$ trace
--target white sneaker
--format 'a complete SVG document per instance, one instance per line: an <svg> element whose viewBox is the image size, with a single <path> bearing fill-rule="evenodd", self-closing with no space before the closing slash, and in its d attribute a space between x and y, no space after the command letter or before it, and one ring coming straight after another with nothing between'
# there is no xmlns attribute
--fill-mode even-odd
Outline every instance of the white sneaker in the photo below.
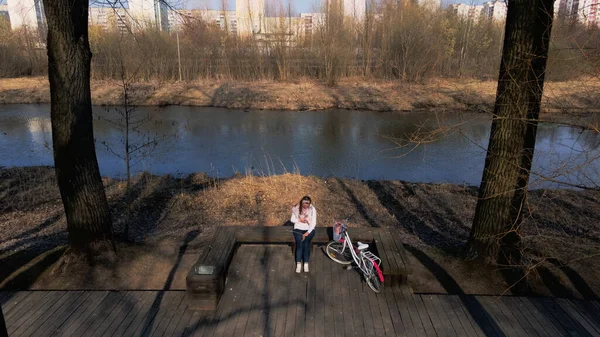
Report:
<svg viewBox="0 0 600 337"><path fill-rule="evenodd" d="M299 261L296 265L296 269L295 271L296 273L300 273L301 271L301 267L302 265Z"/></svg>
<svg viewBox="0 0 600 337"><path fill-rule="evenodd" d="M304 263L304 272L309 272L309 265L308 263Z"/></svg>

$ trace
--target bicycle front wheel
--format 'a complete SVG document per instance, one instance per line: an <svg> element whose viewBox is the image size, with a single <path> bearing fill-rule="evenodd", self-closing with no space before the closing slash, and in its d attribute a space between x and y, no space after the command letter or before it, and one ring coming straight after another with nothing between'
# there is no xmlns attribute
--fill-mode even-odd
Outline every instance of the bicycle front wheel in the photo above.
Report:
<svg viewBox="0 0 600 337"><path fill-rule="evenodd" d="M365 260L365 264L366 270L369 272L364 274L365 278L366 281L369 287L376 293L380 293L383 289L383 285L379 278L374 266L374 262L370 260L366 259Z"/></svg>
<svg viewBox="0 0 600 337"><path fill-rule="evenodd" d="M344 247L344 243L341 243L336 241L332 241L326 245L326 255L334 261L343 265L348 265L353 262L353 258L350 251L350 247Z"/></svg>

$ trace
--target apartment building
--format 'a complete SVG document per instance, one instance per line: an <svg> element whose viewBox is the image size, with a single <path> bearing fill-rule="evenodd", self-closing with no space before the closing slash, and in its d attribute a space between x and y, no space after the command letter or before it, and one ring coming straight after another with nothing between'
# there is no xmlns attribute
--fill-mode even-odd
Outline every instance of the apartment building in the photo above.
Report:
<svg viewBox="0 0 600 337"><path fill-rule="evenodd" d="M7 0L7 7L8 15L10 19L11 27L14 30L23 28L40 31L46 27L46 21L44 13L42 0Z"/></svg>

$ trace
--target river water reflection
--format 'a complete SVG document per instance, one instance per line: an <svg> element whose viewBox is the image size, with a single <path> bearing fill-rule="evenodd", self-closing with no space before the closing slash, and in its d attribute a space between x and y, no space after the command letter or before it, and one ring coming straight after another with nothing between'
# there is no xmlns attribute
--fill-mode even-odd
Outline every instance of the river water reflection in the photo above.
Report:
<svg viewBox="0 0 600 337"><path fill-rule="evenodd" d="M142 125L131 143L140 144L156 138L161 139L151 153L137 152L135 172L146 170L156 174L185 174L193 172L205 172L214 177L226 177L237 173L270 174L297 171L304 175L329 176L363 179L395 179L416 182L425 182L479 185L482 173L491 122L488 115L449 113L438 115L432 112L388 113L338 110L305 112L251 111L172 106L163 108L138 108L134 114L139 118L151 115L152 120ZM593 159L599 155L600 136L592 132L582 132L574 128L552 124L540 124L534 160L534 171L561 181L589 185L599 182L600 164ZM0 166L53 165L49 105L0 105ZM124 176L124 162L113 153L123 154L123 131L112 122L119 122L119 116L113 108L94 107L95 120L94 129L101 174L116 177ZM554 185L533 175L532 188L546 187ZM423 143L418 145L406 141L415 135L426 136Z"/></svg>

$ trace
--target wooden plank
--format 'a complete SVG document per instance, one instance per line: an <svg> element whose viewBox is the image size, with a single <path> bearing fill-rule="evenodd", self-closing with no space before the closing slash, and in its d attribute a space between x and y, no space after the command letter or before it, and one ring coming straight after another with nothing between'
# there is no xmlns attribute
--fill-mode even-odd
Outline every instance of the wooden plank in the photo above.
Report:
<svg viewBox="0 0 600 337"><path fill-rule="evenodd" d="M364 335L368 337L370 336L375 337L377 336L375 331L373 314L371 305L369 303L368 293L372 292L370 288L365 284L360 283L364 286L358 288L357 294L358 293L357 302L358 307L361 312L363 321L364 330Z"/></svg>
<svg viewBox="0 0 600 337"><path fill-rule="evenodd" d="M385 298L391 318L395 334L399 336L403 336L407 335L407 330L403 321L397 304L391 287L386 286L382 292L377 296ZM365 287L371 291L371 288Z"/></svg>
<svg viewBox="0 0 600 337"><path fill-rule="evenodd" d="M420 296L428 313L434 328L438 336L455 336L453 329L445 322L449 319L446 316L444 319L433 303L433 295L424 294Z"/></svg>
<svg viewBox="0 0 600 337"><path fill-rule="evenodd" d="M225 282L229 266L235 252L235 235L229 230L225 228L221 228L215 233L214 244L198 258L196 265L207 265L215 267L213 275L196 275L191 268L186 278L187 289L190 294L189 301L194 308L215 310L224 290Z"/></svg>
<svg viewBox="0 0 600 337"><path fill-rule="evenodd" d="M407 275L407 259L402 255L406 255L404 247L402 243L398 244L397 242L397 234L393 229L387 228L379 235L386 235L389 242L388 249L388 256L392 256L394 263L395 267L395 271L394 275Z"/></svg>
<svg viewBox="0 0 600 337"><path fill-rule="evenodd" d="M345 334L344 309L342 299L343 294L342 293L341 281L340 276L342 272L346 272L340 265L336 263L330 270L330 276L329 285L332 296L330 302L333 308L333 313L334 331L333 335L336 337L343 337Z"/></svg>
<svg viewBox="0 0 600 337"><path fill-rule="evenodd" d="M381 264L380 266L385 277L385 283L389 285L391 280L387 280L387 278L391 273L393 268L392 265L392 260L393 256L388 256L386 243L383 239L384 236L380 235L380 233L375 233L374 236L374 240L373 240L375 244L381 260Z"/></svg>
<svg viewBox="0 0 600 337"><path fill-rule="evenodd" d="M447 315L439 308L435 306L434 299L435 295L427 294L422 294L420 296L429 315L434 328L438 336L455 336L455 333L452 327L449 323Z"/></svg>
<svg viewBox="0 0 600 337"><path fill-rule="evenodd" d="M176 313L184 301L185 295L185 291L174 290L170 290L169 293L172 293L173 297L171 301L166 303L162 308L163 314L158 313L153 321L153 328L151 329L148 327L144 329L137 328L137 331L143 331L145 336L154 337L161 337L171 322L171 321L175 320L174 324L177 325L181 317L174 318ZM130 336L135 337L139 336L138 332ZM185 307L185 303L183 306Z"/></svg>
<svg viewBox="0 0 600 337"><path fill-rule="evenodd" d="M563 327L573 335L586 336L590 336L586 329L579 324L576 320L557 303L555 299L541 298L539 299L531 299L534 300L538 300L556 317L560 320Z"/></svg>
<svg viewBox="0 0 600 337"><path fill-rule="evenodd" d="M184 310L179 310L175 315L181 317L176 324L171 324L167 329L163 335L163 337L179 337L183 335L184 331L190 322L194 315L195 311L191 310L186 306ZM173 323L174 319L172 322Z"/></svg>
<svg viewBox="0 0 600 337"><path fill-rule="evenodd" d="M8 296L2 304L2 307L5 318L5 321L9 319L14 310L19 310L13 308L23 308L18 304L25 303L25 301L29 302L33 299L30 297L36 293L40 293L36 291L20 291L18 292L12 292L12 296ZM38 299L44 296L37 296L33 298Z"/></svg>
<svg viewBox="0 0 600 337"><path fill-rule="evenodd" d="M183 298L178 308L174 310L174 314L167 327L160 337L171 337L175 332L175 330L183 324L183 326L187 325L192 314L192 312L189 308L187 304L186 297L187 293L183 293Z"/></svg>
<svg viewBox="0 0 600 337"><path fill-rule="evenodd" d="M233 236L231 232L225 228L221 228L216 234L212 245L212 249L208 250L203 259L202 264L207 265L219 265L221 261L226 249L228 245L228 240L234 240Z"/></svg>
<svg viewBox="0 0 600 337"><path fill-rule="evenodd" d="M567 300L571 305L573 307L580 313L580 315L586 319L588 323L594 327L596 331L600 332L600 308L596 308L591 301L573 300Z"/></svg>
<svg viewBox="0 0 600 337"><path fill-rule="evenodd" d="M127 324L120 327L116 334L121 337L149 337L155 331L157 326L160 322L165 312L165 308L170 305L172 301L176 299L176 293L168 291L150 291L148 297L143 302L139 304L138 309L135 314L131 316Z"/></svg>
<svg viewBox="0 0 600 337"><path fill-rule="evenodd" d="M15 292L13 298L6 300L9 302L5 305L3 305L3 311L5 320L7 323L13 319L19 317L31 307L35 305L46 296L48 295L48 292L36 291L25 291L21 292Z"/></svg>
<svg viewBox="0 0 600 337"><path fill-rule="evenodd" d="M80 292L79 296L73 296L73 298L67 301L44 322L33 335L39 337L56 336L56 331L70 318L74 315L77 316L81 306L88 301L93 301L97 296L90 298L95 292L85 291L87 292Z"/></svg>
<svg viewBox="0 0 600 337"><path fill-rule="evenodd" d="M271 289L268 289L267 278L271 276L274 261L275 251L273 247L269 245L263 245L258 249L257 260L254 261L254 267L250 276L252 290L249 294L248 302L250 310L244 327L245 335L252 335L259 336L263 335L266 328L264 324L268 310L268 295ZM259 333L256 331L262 331Z"/></svg>
<svg viewBox="0 0 600 337"><path fill-rule="evenodd" d="M221 242L223 241L219 240L220 234L221 229L222 231L222 227L217 227L208 246L204 249L202 253L199 257L197 261L197 264L205 264L209 253L213 250L217 250L221 247L218 246L223 243Z"/></svg>
<svg viewBox="0 0 600 337"><path fill-rule="evenodd" d="M426 307L421 296L417 294L414 294L411 296L416 307L424 327L426 335L434 337L437 336L435 326L434 328L434 323L429 312Z"/></svg>
<svg viewBox="0 0 600 337"><path fill-rule="evenodd" d="M525 313L521 311L521 307L509 300L507 296L501 296L497 299L496 303L500 309L509 319L513 324L516 331L522 335L535 336L541 336L538 332L529 321Z"/></svg>
<svg viewBox="0 0 600 337"><path fill-rule="evenodd" d="M388 272L391 275L398 275L405 274L401 267L403 263L396 249L396 245L394 241L391 236L390 230L386 230L379 233L379 235L384 246L385 253L388 259L389 259L390 269Z"/></svg>
<svg viewBox="0 0 600 337"><path fill-rule="evenodd" d="M232 315L227 321L222 335L216 334L214 336L236 336L241 337L245 335L246 329L251 311L256 309L252 305L253 295L260 291L258 284L254 283L256 275L256 270L260 270L260 254L264 247L256 246L246 246L242 253L242 263L245 267L240 281L240 285L233 300L234 304L232 308Z"/></svg>
<svg viewBox="0 0 600 337"><path fill-rule="evenodd" d="M400 236L397 228L389 228L390 233L393 240L396 245L396 251L400 260L400 266L404 268L404 272L401 271L401 274L408 275L412 273L412 267L408 258L408 255L405 248Z"/></svg>
<svg viewBox="0 0 600 337"><path fill-rule="evenodd" d="M488 296L477 296L477 298L485 309L489 312L491 317L501 329L503 333L507 336L520 336L513 326L512 322L500 310L495 302L495 298Z"/></svg>
<svg viewBox="0 0 600 337"><path fill-rule="evenodd" d="M273 246L265 246L262 252L262 256L260 259L259 268L254 268L254 274L250 277L256 281L257 287L256 292L253 294L250 308L254 309L249 316L245 331L245 335L260 336L266 335L269 310L269 301L272 296L271 291L274 291L273 280L277 273L276 264L277 249ZM279 246L280 251L286 249Z"/></svg>
<svg viewBox="0 0 600 337"><path fill-rule="evenodd" d="M439 299L442 304L444 310L446 310L449 318L458 336L478 337L480 336L482 337L486 335L482 332L484 331L479 330L480 333L474 328L471 322L467 317L462 307L462 302L453 302L452 297L458 299L457 295L440 295Z"/></svg>
<svg viewBox="0 0 600 337"><path fill-rule="evenodd" d="M33 296L31 301L28 305L23 308L25 310L19 310L11 320L7 321L7 329L9 336L13 336L15 332L20 329L26 329L26 327L23 327L29 319L33 316L47 303L51 301L55 301L59 299L64 293L55 292L51 291L45 292L40 291L36 291L30 296Z"/></svg>
<svg viewBox="0 0 600 337"><path fill-rule="evenodd" d="M298 299L298 294L300 287L300 282L301 274L287 272L291 275L290 282L290 289L287 295L288 300L286 306L285 324L285 328L283 336L288 337L293 337L295 332L296 324L296 314L297 308L295 304Z"/></svg>
<svg viewBox="0 0 600 337"><path fill-rule="evenodd" d="M210 336L207 334L203 334L206 330L213 322L215 314L213 311L194 311L190 320L190 321L184 330L182 336L186 337L190 336L195 337Z"/></svg>
<svg viewBox="0 0 600 337"><path fill-rule="evenodd" d="M35 314L30 317L26 324L23 324L20 328L13 332L11 336L18 337L24 337L29 336L36 331L38 327L44 323L46 319L62 306L64 302L68 300L72 297L81 295L81 292L74 292L63 291L59 292L60 295L57 300L51 301L46 302Z"/></svg>
<svg viewBox="0 0 600 337"><path fill-rule="evenodd" d="M413 331L416 336L424 336L426 335L423 323L417 309L412 297L412 294L409 289L405 286L401 286L399 287L394 287L395 294L401 299L397 300L401 302L398 303L403 306L409 314Z"/></svg>
<svg viewBox="0 0 600 337"><path fill-rule="evenodd" d="M521 322L526 321L522 325L525 329L527 331L534 336L536 335L541 336L546 336L547 334L544 328L540 324L537 319L517 297L509 296L503 296L502 299L506 304L508 310L512 310L515 316L521 316Z"/></svg>
<svg viewBox="0 0 600 337"><path fill-rule="evenodd" d="M521 336L521 331L517 330L518 323L512 321L500 308L498 305L499 296L481 296L480 299L481 303L492 313L492 316L500 326L504 332L508 336Z"/></svg>
<svg viewBox="0 0 600 337"><path fill-rule="evenodd" d="M549 320L525 297L515 297L515 300L523 304L523 310L527 310L531 315L539 324L545 331L544 335L549 336L556 336L561 335L566 332L562 328L559 323L553 320L555 319ZM554 325L558 325L559 329Z"/></svg>
<svg viewBox="0 0 600 337"><path fill-rule="evenodd" d="M303 268L301 273L296 275L297 276L297 284L296 301L291 304L296 307L296 313L295 322L294 335L298 337L305 337L306 313L307 294L308 278L309 280L307 273L305 273ZM310 245L308 249L311 249Z"/></svg>
<svg viewBox="0 0 600 337"><path fill-rule="evenodd" d="M449 298L456 308L462 309L464 314L471 323L472 326L478 334L495 337L504 336L504 334L494 320L490 318L490 314L485 309L477 300L473 295L456 295L456 297Z"/></svg>
<svg viewBox="0 0 600 337"><path fill-rule="evenodd" d="M323 282L318 282L317 286L320 287L319 293L322 295L321 299L323 302L321 306L323 313L323 329L324 333L316 336L324 336L325 332L335 336L335 324L334 320L335 314L333 303L332 272L333 268L339 268L339 265L326 256L324 250L321 255L321 275L320 280ZM316 333L320 330L318 326L316 328Z"/></svg>
<svg viewBox="0 0 600 337"><path fill-rule="evenodd" d="M115 302L114 306L107 305L99 315L107 315L105 319L101 322L95 322L91 328L90 326L90 332L94 330L90 337L97 337L104 336L106 331L115 331L123 317L124 317L134 308L134 304L133 300L135 296L134 292L129 291L124 293L117 293L114 302ZM85 322L81 325L86 326ZM118 322L114 322L117 320L118 318ZM76 330L79 330L79 326ZM112 333L108 336L112 336ZM108 312L108 315L105 314Z"/></svg>
<svg viewBox="0 0 600 337"><path fill-rule="evenodd" d="M600 328L598 328L589 322L584 315L583 315L573 306L571 302L565 299L555 298L554 301L562 308L579 324L591 335L595 336L600 337Z"/></svg>
<svg viewBox="0 0 600 337"><path fill-rule="evenodd" d="M181 297L177 293L169 291L163 290L161 291L153 292L151 296L147 299L130 321L127 327L119 336L126 337L150 337L151 333L155 332L166 312L166 308L171 305L173 301L180 301Z"/></svg>
<svg viewBox="0 0 600 337"><path fill-rule="evenodd" d="M476 316L481 320L484 315L480 312L478 317L476 313L472 313L469 309L467 299L468 297L464 295L448 295L448 299L450 303L459 317L462 317L463 326L468 332L469 328L469 324L475 332L477 336L482 337L492 336L497 336L494 329L489 324L484 324L476 321ZM484 322L488 321L484 318L483 318Z"/></svg>
<svg viewBox="0 0 600 337"><path fill-rule="evenodd" d="M151 337L160 330L166 328L164 321L168 325L173 313L178 307L182 301L185 293L181 291L165 291L164 297L160 302L155 300L148 309L143 309L130 326L123 336L124 337Z"/></svg>
<svg viewBox="0 0 600 337"><path fill-rule="evenodd" d="M385 298L386 297L384 293L379 293L381 294L376 294L376 297L382 319L382 323L384 330L386 336L397 336L394 328L390 311Z"/></svg>
<svg viewBox="0 0 600 337"><path fill-rule="evenodd" d="M311 310L313 322L309 332L307 333L307 337L315 336L316 337L324 336L326 331L325 324L325 302L324 295L325 297L324 278L324 269L325 257L322 250L322 245L319 250L315 249L314 255L311 255L311 268L315 268L315 271L311 271L309 288L312 295L310 300L312 301Z"/></svg>
<svg viewBox="0 0 600 337"><path fill-rule="evenodd" d="M63 335L65 332L69 330L72 326L79 325L90 316L92 312L96 310L101 303L105 300L109 293L108 291L93 291L88 298L84 300L78 308L74 310L70 316L56 329L52 332L52 336L54 337ZM89 333L90 335L93 331Z"/></svg>
<svg viewBox="0 0 600 337"><path fill-rule="evenodd" d="M163 309L165 313L162 317L162 319L158 319L158 315L155 317L153 329L146 329L144 333L150 337L162 337L165 333L169 326L176 326L181 318L183 311L187 306L185 303L185 298L186 294L184 291L174 290L168 290L174 293L174 297L171 303L166 305ZM132 336L136 337L137 335Z"/></svg>
<svg viewBox="0 0 600 337"><path fill-rule="evenodd" d="M352 306L350 287L348 277L351 276L355 282L360 282L360 275L358 269L346 270L340 267L338 274L339 278L339 282L335 282L338 284L341 291L341 297L338 297L338 301L340 301L342 305L341 311L343 315L344 323L344 336L355 336L354 326L354 322L358 319L357 318Z"/></svg>
<svg viewBox="0 0 600 337"><path fill-rule="evenodd" d="M241 284L248 266L245 262L248 254L247 250L249 246L242 246L238 251L229 268L226 289L220 301L216 311L210 318L210 321L206 323L202 336L210 337L214 335L218 336L222 336L225 328L228 322L227 318L230 316L233 311L234 300L237 292L241 289ZM198 329L195 335L198 335Z"/></svg>
<svg viewBox="0 0 600 337"><path fill-rule="evenodd" d="M316 275L320 273L322 269L318 268L319 263L318 259L322 257L320 253L315 254L311 254L310 268L310 272L308 275L306 303L306 320L305 337L315 337L316 322L317 318L316 315L317 307L317 296L316 298L317 284Z"/></svg>
<svg viewBox="0 0 600 337"><path fill-rule="evenodd" d="M164 337L166 336L171 337L176 329L179 325L181 321L185 319L187 324L189 321L189 317L191 317L191 311L189 311L190 315L186 318L186 312L187 305L181 305L178 309L174 310L171 318L166 326L159 335L154 334L158 337Z"/></svg>
<svg viewBox="0 0 600 337"><path fill-rule="evenodd" d="M81 295L72 300L67 302L50 317L49 317L45 323L38 328L34 335L37 337L57 336L57 332L64 324L69 325L68 320L78 317L81 312L86 309L81 307L87 303L97 301L98 297L99 297L96 292L87 291L85 292L81 292ZM101 295L100 299L102 299L105 294Z"/></svg>
<svg viewBox="0 0 600 337"><path fill-rule="evenodd" d="M286 326L286 320L287 308L289 304L288 296L291 285L292 276L294 276L295 262L293 258L292 259L288 258L288 253L282 256L283 263L279 271L281 275L281 283L276 292L276 308L271 314L274 327L274 332L273 336L282 336L285 334Z"/></svg>
<svg viewBox="0 0 600 337"><path fill-rule="evenodd" d="M124 334L130 326L132 322L138 315L143 310L147 310L154 300L158 292L142 291L133 293L133 298L131 298L131 305L126 307L127 310L126 315L121 316L113 322L113 326L105 331L103 337L118 336L123 336Z"/></svg>
<svg viewBox="0 0 600 337"><path fill-rule="evenodd" d="M275 246L270 247L271 252L269 258L269 266L270 266L264 290L263 301L265 301L266 309L262 321L257 323L254 331L254 335L259 336L271 336L275 335L277 295L278 291L287 286L282 281L282 270L290 265L290 260L287 253L287 247ZM249 329L247 333L251 333Z"/></svg>
<svg viewBox="0 0 600 337"><path fill-rule="evenodd" d="M120 336L125 337L149 337L157 328L166 312L166 307L170 305L174 301L179 299L176 293L164 290L153 293L144 303L130 321L127 327Z"/></svg>
<svg viewBox="0 0 600 337"><path fill-rule="evenodd" d="M235 271L239 271L236 282L231 285L229 290L232 292L228 302L224 302L223 310L219 316L220 323L214 333L214 337L231 336L235 333L236 327L238 328L238 334L243 334L247 323L248 311L249 309L247 299L252 291L248 288L252 272L255 267L256 256L258 252L256 246L247 245L240 247L238 257L240 265ZM244 321L237 327L237 324L240 319Z"/></svg>
<svg viewBox="0 0 600 337"><path fill-rule="evenodd" d="M447 307L447 295L433 295L433 304L437 311L443 315L442 319L448 319L444 323L448 329L452 331L452 335L459 336L466 336L467 332L463 328L456 314L452 308Z"/></svg>
<svg viewBox="0 0 600 337"><path fill-rule="evenodd" d="M401 286L395 285L397 286L386 287L386 293L389 289L390 294L387 295L395 302L396 306L401 318L402 326L403 324L404 335L411 337L416 335L414 326L408 309L401 293ZM399 331L396 329L397 335Z"/></svg>
<svg viewBox="0 0 600 337"><path fill-rule="evenodd" d="M56 337L71 337L77 329L83 326L82 330L85 331L88 336L93 337L100 326L108 317L112 309L122 297L118 292L107 291L105 296L99 304L91 302L86 303L87 308L80 310L78 310L78 314L71 317L68 324L64 324L55 334Z"/></svg>
<svg viewBox="0 0 600 337"><path fill-rule="evenodd" d="M546 322L547 326L553 327L558 333L557 335L563 335L572 336L573 334L566 329L562 322L558 321L558 320L541 302L534 298L522 297L522 301L527 305L527 303L530 305L529 310L535 313L538 318ZM532 311L533 307L534 311Z"/></svg>
<svg viewBox="0 0 600 337"><path fill-rule="evenodd" d="M512 336L516 333L508 321L507 322L505 317L501 316L497 307L493 306L490 301L488 296L473 296L471 298L473 302L479 304L479 308L474 310L480 310L484 313L484 317L494 330L497 336ZM479 322L484 322L484 320L480 318Z"/></svg>

